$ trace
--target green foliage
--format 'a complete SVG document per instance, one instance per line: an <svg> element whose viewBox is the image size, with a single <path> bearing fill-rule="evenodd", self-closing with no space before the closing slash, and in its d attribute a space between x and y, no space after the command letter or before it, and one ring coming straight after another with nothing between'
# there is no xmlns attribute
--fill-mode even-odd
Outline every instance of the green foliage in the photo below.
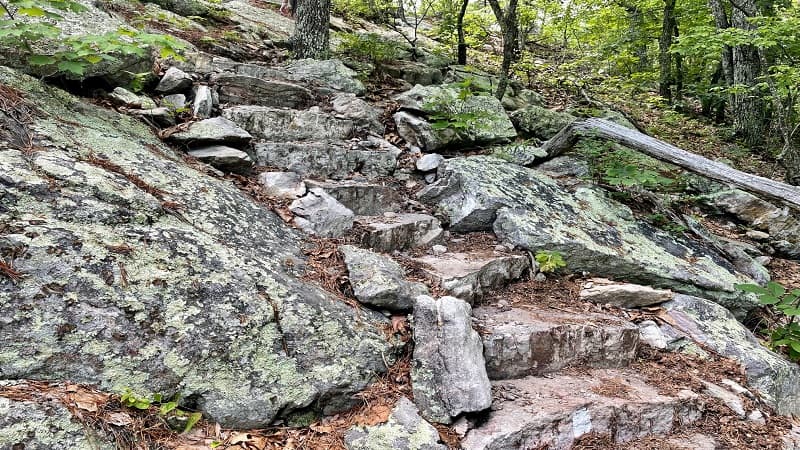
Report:
<svg viewBox="0 0 800 450"><path fill-rule="evenodd" d="M611 186L622 189L647 189L657 191L665 191L680 187L674 178L665 175L667 168L657 161L636 152L609 142L588 139L581 142L578 150L588 158L590 163L590 171L594 179Z"/></svg>
<svg viewBox="0 0 800 450"><path fill-rule="evenodd" d="M116 31L98 35L75 35L64 37L58 23L64 19L63 13L79 13L87 10L84 6L72 0L8 0L0 3L4 13L0 21L0 45L13 49L32 66L38 66L54 75L61 74L83 75L88 66L106 61L115 61L121 56L131 55L142 56L152 48L157 49L161 57L174 57L184 46L172 36L144 33L128 28L121 28ZM54 50L42 50L42 42L59 42L58 48Z"/></svg>
<svg viewBox="0 0 800 450"><path fill-rule="evenodd" d="M387 40L382 36L375 33L368 33L364 34L360 33L342 34L338 52L343 55L358 61L370 63L379 66L399 58L401 54L401 50L397 43Z"/></svg>
<svg viewBox="0 0 800 450"><path fill-rule="evenodd" d="M486 129L487 123L492 117L491 113L481 110L474 110L468 106L467 100L474 95L481 95L473 91L473 81L470 77L452 86L458 89L455 93L451 90L444 90L427 101L423 107L427 111L429 111L428 117L432 130L452 130L458 133Z"/></svg>
<svg viewBox="0 0 800 450"><path fill-rule="evenodd" d="M151 407L158 406L158 414L166 418L177 418L183 424L182 432L186 433L192 430L202 417L201 412L188 412L178 408L179 404L179 398L177 395L171 400L167 402L161 394L154 394L152 399L135 395L130 389L126 389L124 393L120 396L120 403L124 406L140 410L149 410Z"/></svg>
<svg viewBox="0 0 800 450"><path fill-rule="evenodd" d="M793 361L800 361L800 323L796 322L797 317L800 316L800 289L794 289L788 292L781 284L774 282L770 282L764 287L754 284L737 284L736 288L745 292L755 293L758 297L760 304L771 307L780 313L785 320L781 321L769 330L770 345L772 349L784 351Z"/></svg>
<svg viewBox="0 0 800 450"><path fill-rule="evenodd" d="M535 255L535 259L539 266L539 270L544 273L551 273L561 268L563 268L567 265L560 253L556 251L547 251L543 250L537 252Z"/></svg>

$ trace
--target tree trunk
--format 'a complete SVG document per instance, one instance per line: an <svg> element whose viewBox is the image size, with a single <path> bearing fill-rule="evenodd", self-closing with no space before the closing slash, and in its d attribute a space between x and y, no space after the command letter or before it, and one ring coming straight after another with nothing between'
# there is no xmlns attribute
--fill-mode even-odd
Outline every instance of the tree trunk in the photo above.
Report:
<svg viewBox="0 0 800 450"><path fill-rule="evenodd" d="M672 86L674 82L672 68L672 56L669 52L673 40L675 25L675 17L674 12L676 0L664 0L664 8L661 34L659 40L659 64L660 68L659 87L659 95L669 102L672 102Z"/></svg>
<svg viewBox="0 0 800 450"><path fill-rule="evenodd" d="M518 56L519 26L517 18L517 8L518 0L510 0L504 11L501 7L498 0L489 0L489 3L500 26L503 36L503 58L501 66L501 71L495 96L500 100L503 98L508 84L508 79L511 66Z"/></svg>
<svg viewBox="0 0 800 450"><path fill-rule="evenodd" d="M650 62L648 57L647 40L643 38L644 22L644 16L641 8L637 5L625 5L629 20L629 40L633 47L633 54L637 57L636 72L645 72L649 70L650 66Z"/></svg>
<svg viewBox="0 0 800 450"><path fill-rule="evenodd" d="M329 54L329 29L331 0L297 0L297 9L294 13L295 21L295 30L291 39L295 57L299 59L303 58L326 59Z"/></svg>
<svg viewBox="0 0 800 450"><path fill-rule="evenodd" d="M469 0L462 0L461 8L457 17L457 31L458 37L457 60L457 64L462 65L467 65L467 45L465 41L464 24L464 18L468 8Z"/></svg>
<svg viewBox="0 0 800 450"><path fill-rule="evenodd" d="M683 60L681 54L676 54L674 58L675 62L674 72L675 90L675 98L678 102L682 100L684 78L683 67ZM679 37L679 31L678 26L677 19L674 19L673 23L674 27L674 38L677 40Z"/></svg>
<svg viewBox="0 0 800 450"><path fill-rule="evenodd" d="M757 48L751 45L739 45L734 47L732 51L733 67L733 83L738 89L732 99L734 129L737 134L743 137L748 146L756 146L764 143L764 103L759 93L754 91L757 77L761 74L760 60ZM754 0L737 0L733 7L731 18L731 26L745 30L751 30L755 27L746 19L756 16L758 12Z"/></svg>
<svg viewBox="0 0 800 450"><path fill-rule="evenodd" d="M800 188L777 181L739 171L719 162L691 153L642 133L603 119L589 119L575 122L567 126L542 146L550 159L572 148L582 137L589 137L610 140L639 151L655 158L678 166L712 179L735 185L744 190L783 202L795 209L800 209Z"/></svg>
<svg viewBox="0 0 800 450"><path fill-rule="evenodd" d="M730 23L726 12L721 0L709 0L708 3L713 15L717 29L722 30L730 28ZM733 77L733 60L731 47L726 45L723 50L721 61L724 78L727 85L732 86L734 82Z"/></svg>

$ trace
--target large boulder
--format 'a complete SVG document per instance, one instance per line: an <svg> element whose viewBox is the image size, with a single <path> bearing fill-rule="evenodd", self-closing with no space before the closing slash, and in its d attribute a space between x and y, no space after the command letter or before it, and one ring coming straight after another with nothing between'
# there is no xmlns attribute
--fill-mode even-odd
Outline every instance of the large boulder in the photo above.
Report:
<svg viewBox="0 0 800 450"><path fill-rule="evenodd" d="M363 83L357 79L357 73L343 64L340 60L334 59L325 60L301 59L292 62L286 68L289 74L288 78L297 81L301 81L331 88L327 93L335 91L339 91L351 93L358 95L363 95L365 91Z"/></svg>
<svg viewBox="0 0 800 450"><path fill-rule="evenodd" d="M394 117L401 137L428 151L433 151L438 148L503 143L508 142L516 137L516 132L500 101L490 95L471 95L461 100L459 91L456 87L440 86L417 86L399 95L396 99L401 109L416 115L443 115L463 122L460 127L451 127L440 129L425 121L417 124L401 115ZM428 139L427 134L433 134L433 139Z"/></svg>
<svg viewBox="0 0 800 450"><path fill-rule="evenodd" d="M629 208L606 197L597 189L582 187L571 193L540 172L504 162L496 158L479 156L450 159L438 172L439 180L420 193L421 200L434 205L450 225L451 230L461 232L493 230L501 240L512 243L530 251L548 250L561 252L570 270L588 272L608 277L690 294L700 294L719 302L741 316L757 305L754 297L734 289L734 284L753 281L735 270L730 262L712 248L661 231L636 218Z"/></svg>
<svg viewBox="0 0 800 450"><path fill-rule="evenodd" d="M226 108L222 112L222 116L246 130L256 138L277 142L316 141L330 139L346 139L350 138L354 130L353 120L336 118L331 114L321 111L317 106L307 110L299 110L275 108L263 106L244 105Z"/></svg>
<svg viewBox="0 0 800 450"><path fill-rule="evenodd" d="M424 295L416 299L413 311L413 331L415 344L411 374L414 399L423 417L436 422L451 423L453 418L465 412L477 412L489 408L492 402L491 385L486 372L481 338L471 325L471 306L462 300L451 297L443 297L437 300Z"/></svg>
<svg viewBox="0 0 800 450"><path fill-rule="evenodd" d="M218 87L219 101L223 103L246 105L258 105L274 107L303 108L311 105L314 100L314 94L309 89L294 83L277 80L264 79L243 75L223 73L215 76L210 80Z"/></svg>
<svg viewBox="0 0 800 450"><path fill-rule="evenodd" d="M511 120L521 136L528 138L536 138L542 140L547 140L554 136L563 128L577 119L568 114L555 111L539 106L534 105L511 113Z"/></svg>
<svg viewBox="0 0 800 450"><path fill-rule="evenodd" d="M22 89L30 105L49 113L33 116L28 128L39 151L29 155L0 143L0 255L22 275L18 280L0 276L0 374L6 379L49 379L93 384L116 393L129 389L141 396L177 394L225 427L259 427L269 425L277 416L310 409L328 414L353 406L354 396L395 360L399 346L383 332L389 321L380 314L341 303L319 288L300 280L303 262L299 234L227 181L214 179L184 164L180 156L157 140L146 126L128 117L91 105L8 69L0 68L0 83Z"/></svg>
<svg viewBox="0 0 800 450"><path fill-rule="evenodd" d="M726 357L736 360L745 368L749 385L757 389L764 401L783 415L798 415L800 411L800 367L764 347L751 332L735 319L731 313L713 302L700 298L684 295L676 295L673 301L663 304L670 325L662 325L663 333L672 340L687 338L703 345Z"/></svg>

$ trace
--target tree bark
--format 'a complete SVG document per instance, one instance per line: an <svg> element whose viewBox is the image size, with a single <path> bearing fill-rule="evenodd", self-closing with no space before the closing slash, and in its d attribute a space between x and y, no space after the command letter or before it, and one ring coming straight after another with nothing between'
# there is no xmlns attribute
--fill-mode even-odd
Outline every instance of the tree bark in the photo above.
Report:
<svg viewBox="0 0 800 450"><path fill-rule="evenodd" d="M647 47L648 40L643 38L644 22L644 16L640 7L634 4L630 4L624 6L628 15L629 21L629 40L632 44L634 50L634 54L638 60L636 66L637 72L647 72L650 68L650 64Z"/></svg>
<svg viewBox="0 0 800 450"><path fill-rule="evenodd" d="M721 0L709 0L708 3L712 13L717 29L722 30L730 28L730 21ZM731 46L724 46L721 58L721 63L725 81L727 85L732 86L734 82L733 75L733 60Z"/></svg>
<svg viewBox="0 0 800 450"><path fill-rule="evenodd" d="M739 171L723 164L686 151L639 132L603 119L586 119L588 120L574 122L566 127L542 146L550 159L572 148L583 137L599 138L613 141L661 160L713 179L734 185L744 190L782 202L800 211L800 188L766 178Z"/></svg>
<svg viewBox="0 0 800 450"><path fill-rule="evenodd" d="M295 23L295 30L291 40L295 57L300 59L304 58L325 59L329 56L329 33L331 0L297 0L297 11L294 11Z"/></svg>
<svg viewBox="0 0 800 450"><path fill-rule="evenodd" d="M734 129L737 134L743 137L748 146L756 146L764 143L764 103L759 93L753 91L757 78L762 74L758 49L751 45L739 45L732 48L733 72L733 85L739 88L732 98ZM757 15L758 11L754 0L736 0L733 6L731 17L731 26L745 30L753 30L754 26L746 19Z"/></svg>
<svg viewBox="0 0 800 450"><path fill-rule="evenodd" d="M469 0L462 0L461 7L457 19L458 48L457 49L457 64L462 65L467 65L467 45L465 41L464 24L464 18L468 8Z"/></svg>
<svg viewBox="0 0 800 450"><path fill-rule="evenodd" d="M495 96L500 100L503 98L508 84L508 79L511 66L518 56L519 52L519 26L517 18L517 10L518 0L510 0L504 11L501 7L498 0L488 0L500 27L503 35L503 58L501 66L501 71Z"/></svg>
<svg viewBox="0 0 800 450"><path fill-rule="evenodd" d="M664 8L661 34L659 40L659 65L660 69L659 86L659 95L669 102L672 102L672 86L674 82L672 66L672 56L669 52L673 39L675 27L675 16L674 12L676 0L664 0Z"/></svg>

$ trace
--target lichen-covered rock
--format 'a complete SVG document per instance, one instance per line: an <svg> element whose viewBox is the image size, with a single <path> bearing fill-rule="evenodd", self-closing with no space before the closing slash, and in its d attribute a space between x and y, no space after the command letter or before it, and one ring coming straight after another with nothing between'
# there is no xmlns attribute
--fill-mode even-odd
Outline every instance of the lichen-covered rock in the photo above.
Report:
<svg viewBox="0 0 800 450"><path fill-rule="evenodd" d="M184 144L190 146L200 146L212 144L217 144L240 145L249 143L252 137L247 131L237 126L236 123L222 117L214 117L189 124L188 129L171 134L168 138L177 143Z"/></svg>
<svg viewBox="0 0 800 450"><path fill-rule="evenodd" d="M388 253L397 250L403 250L430 245L438 241L443 233L439 220L432 216L424 214L405 213L379 217L366 217L358 220L362 233L360 237L361 245L376 251Z"/></svg>
<svg viewBox="0 0 800 450"><path fill-rule="evenodd" d="M211 82L217 86L220 103L244 105L257 105L281 108L293 108L297 109L310 106L314 99L314 94L308 89L297 84L278 80L263 79L244 75L224 73L211 77Z"/></svg>
<svg viewBox="0 0 800 450"><path fill-rule="evenodd" d="M540 106L529 106L529 107L516 111L511 114L511 120L518 131L523 137L530 138L535 138L543 140L548 140L556 134L563 128L573 122L576 118L568 114L554 111Z"/></svg>
<svg viewBox="0 0 800 450"><path fill-rule="evenodd" d="M246 152L226 146L216 145L217 146L202 147L188 152L189 156L196 158L226 172L243 173L247 173L253 165L251 158Z"/></svg>
<svg viewBox="0 0 800 450"><path fill-rule="evenodd" d="M78 422L60 401L43 397L28 400L13 400L0 395L0 450L112 450L118 448L112 442ZM0 387L13 386L16 382L2 381Z"/></svg>
<svg viewBox="0 0 800 450"><path fill-rule="evenodd" d="M519 145L517 144L509 144L509 145L493 147L491 155L497 158L502 159L508 162L524 166L529 166L548 158L547 152L542 148L526 144Z"/></svg>
<svg viewBox="0 0 800 450"><path fill-rule="evenodd" d="M298 226L308 233L324 237L342 237L353 227L354 213L320 188L311 188L305 196L294 201L289 207L290 211L296 215L295 222Z"/></svg>
<svg viewBox="0 0 800 450"><path fill-rule="evenodd" d="M363 215L367 216L380 215L386 212L393 212L398 211L403 203L403 199L393 187L382 183L363 182L346 180L342 181L328 181L322 182L310 180L307 183L309 187L317 187L322 189L357 215Z"/></svg>
<svg viewBox="0 0 800 450"><path fill-rule="evenodd" d="M4 379L44 379L96 384L103 389L118 392L129 388L140 396L180 394L212 419L228 427L260 427L271 423L277 416L310 407L327 414L353 406L353 396L396 359L398 347L382 331L388 322L382 315L338 302L319 288L298 280L302 261L299 234L227 182L214 179L184 164L180 156L157 140L146 126L128 117L94 106L1 67L0 82L23 91L28 102L48 113L34 116L29 128L40 151L28 154L0 145L0 255L24 276L17 282L0 276L0 373Z"/></svg>
<svg viewBox="0 0 800 450"><path fill-rule="evenodd" d="M151 99L147 97L137 95L121 87L117 87L108 95L115 103L130 107L142 109L152 109L157 107L156 103Z"/></svg>
<svg viewBox="0 0 800 450"><path fill-rule="evenodd" d="M418 148L432 151L443 146L443 143L453 138L454 134L453 130L446 129L434 131L430 123L424 119L406 111L399 111L393 115L398 134L400 136L410 144Z"/></svg>
<svg viewBox="0 0 800 450"><path fill-rule="evenodd" d="M396 99L401 109L411 112L430 114L446 112L450 114L456 113L465 113L473 115L465 128L450 127L442 129L433 129L426 123L416 126L404 116L394 116L398 127L398 131L403 138L427 151L433 151L441 147L451 147L505 143L516 137L516 132L505 110L499 100L492 96L482 95L468 96L465 100L460 99L458 89L446 86L425 86L417 85L410 90L398 95ZM435 139L422 138L428 133L432 133Z"/></svg>
<svg viewBox="0 0 800 450"><path fill-rule="evenodd" d="M669 316L674 327L666 325L661 327L677 329L680 333L696 342L704 345L724 356L734 359L744 366L750 386L756 388L764 401L776 409L780 414L793 415L800 413L800 369L797 364L790 362L761 345L752 333L734 318L727 310L712 302L700 298L677 294L672 302L664 303L663 307ZM667 335L674 335L674 332L668 332Z"/></svg>
<svg viewBox="0 0 800 450"><path fill-rule="evenodd" d="M354 295L360 302L371 305L392 310L409 311L413 306L414 300L419 296L429 293L424 284L406 281L403 268L395 261L385 256L352 246L346 245L339 247L349 274L349 279Z"/></svg>
<svg viewBox="0 0 800 450"><path fill-rule="evenodd" d="M430 154L426 154L422 156L416 161L415 166L417 170L424 172L428 172L436 170L444 161L444 157L439 154L434 153Z"/></svg>
<svg viewBox="0 0 800 450"><path fill-rule="evenodd" d="M227 108L222 111L222 116L234 122L258 139L277 142L317 141L331 139L337 139L341 140L350 138L354 130L354 122L348 119L339 119L328 113L321 111L317 106L307 110L282 109L263 106L255 106L246 105Z"/></svg>
<svg viewBox="0 0 800 450"><path fill-rule="evenodd" d="M386 423L374 426L362 427L355 427L348 431L345 437L345 444L348 450L444 450L448 448L440 443L438 431L421 417L413 403L405 397L401 397L397 403Z"/></svg>
<svg viewBox="0 0 800 450"><path fill-rule="evenodd" d="M636 219L630 209L604 196L599 190L581 187L573 193L562 188L550 178L535 170L513 165L492 157L451 158L438 172L439 180L419 194L422 200L435 205L450 224L451 230L461 232L493 230L500 239L531 251L548 250L560 252L571 270L588 272L612 278L690 294L700 294L714 299L740 315L756 306L755 298L734 288L734 284L753 281L735 270L732 264L715 250L691 241L670 235Z"/></svg>
<svg viewBox="0 0 800 450"><path fill-rule="evenodd" d="M357 129L363 132L375 134L379 136L383 136L385 127L381 122L381 111L377 109L362 99L351 93L340 93L333 97L331 101L332 107L337 116L342 118L349 119L353 121Z"/></svg>
<svg viewBox="0 0 800 450"><path fill-rule="evenodd" d="M357 78L357 73L343 64L342 62L336 59L325 60L301 59L292 62L286 68L290 75L289 76L292 80L316 83L320 85L327 86L335 90L351 93L358 95L363 95L365 91L364 85Z"/></svg>
<svg viewBox="0 0 800 450"><path fill-rule="evenodd" d="M293 172L263 172L258 177L259 182L264 186L265 194L271 196L282 199L295 199L305 195L307 187L301 176Z"/></svg>
<svg viewBox="0 0 800 450"><path fill-rule="evenodd" d="M451 423L452 419L462 413L482 411L490 407L492 402L491 385L486 372L481 338L471 325L471 306L462 300L451 297L443 297L437 300L424 295L416 299L413 311L413 332L415 345L411 373L414 400L422 415L429 420L442 423Z"/></svg>
<svg viewBox="0 0 800 450"><path fill-rule="evenodd" d="M425 86L439 84L443 81L442 71L438 68L430 66L419 62L398 60L381 65L381 69L387 74L395 78L403 80L413 85L419 84Z"/></svg>

